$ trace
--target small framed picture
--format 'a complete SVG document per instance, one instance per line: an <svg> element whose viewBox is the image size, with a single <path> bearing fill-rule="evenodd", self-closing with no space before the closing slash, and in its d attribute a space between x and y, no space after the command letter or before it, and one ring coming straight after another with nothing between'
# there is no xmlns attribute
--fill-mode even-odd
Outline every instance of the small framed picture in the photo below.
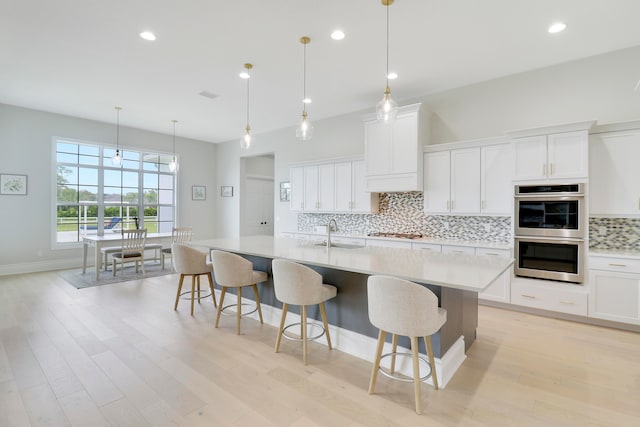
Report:
<svg viewBox="0 0 640 427"><path fill-rule="evenodd" d="M221 186L221 197L233 197L233 186Z"/></svg>
<svg viewBox="0 0 640 427"><path fill-rule="evenodd" d="M198 186L194 185L193 187L192 185L192 200L206 200L206 187L204 186Z"/></svg>
<svg viewBox="0 0 640 427"><path fill-rule="evenodd" d="M0 195L27 195L27 175L4 174L0 174Z"/></svg>
<svg viewBox="0 0 640 427"><path fill-rule="evenodd" d="M280 201L282 202L286 202L290 201L290 195L291 189L290 182L288 181L283 181L285 182L280 182Z"/></svg>

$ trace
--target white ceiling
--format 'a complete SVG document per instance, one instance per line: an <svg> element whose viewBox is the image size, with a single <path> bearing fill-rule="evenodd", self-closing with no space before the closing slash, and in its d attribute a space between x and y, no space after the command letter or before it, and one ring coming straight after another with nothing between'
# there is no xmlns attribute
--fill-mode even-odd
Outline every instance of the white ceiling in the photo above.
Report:
<svg viewBox="0 0 640 427"><path fill-rule="evenodd" d="M313 100L308 112L312 120L373 108L385 89L385 9L378 0L56 0L0 0L0 102L106 122L115 122L115 105L122 106L121 125L172 134L171 119L178 119L177 135L216 143L241 137L245 125L246 89L238 74L246 61L254 64L251 86L251 124L254 134L296 125L301 112L303 48L298 39L305 34L313 39L307 48L307 93ZM401 76L391 84L393 98L400 101L435 92L628 47L640 45L640 0L397 0L390 10L390 68ZM563 33L551 35L546 32L548 25L561 19L569 25ZM340 26L347 35L341 43L331 40L329 33ZM148 29L158 35L155 43L142 40L137 34ZM201 90L219 95L215 100L198 95Z"/></svg>

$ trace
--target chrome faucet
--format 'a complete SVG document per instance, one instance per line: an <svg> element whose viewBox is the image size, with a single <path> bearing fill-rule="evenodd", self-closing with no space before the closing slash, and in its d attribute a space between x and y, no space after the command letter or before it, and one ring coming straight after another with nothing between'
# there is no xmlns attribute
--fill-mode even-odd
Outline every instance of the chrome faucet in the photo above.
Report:
<svg viewBox="0 0 640 427"><path fill-rule="evenodd" d="M331 218L328 223L327 228L327 248L331 248L331 235L332 231L337 231L338 229L337 220L336 222L335 218Z"/></svg>

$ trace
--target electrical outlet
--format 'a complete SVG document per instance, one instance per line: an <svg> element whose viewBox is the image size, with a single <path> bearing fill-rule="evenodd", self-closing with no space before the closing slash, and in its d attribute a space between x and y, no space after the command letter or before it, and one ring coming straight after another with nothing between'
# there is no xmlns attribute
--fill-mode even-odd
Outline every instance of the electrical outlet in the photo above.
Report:
<svg viewBox="0 0 640 427"><path fill-rule="evenodd" d="M607 230L605 226L600 226L598 230L598 235L601 236L606 236L607 234Z"/></svg>

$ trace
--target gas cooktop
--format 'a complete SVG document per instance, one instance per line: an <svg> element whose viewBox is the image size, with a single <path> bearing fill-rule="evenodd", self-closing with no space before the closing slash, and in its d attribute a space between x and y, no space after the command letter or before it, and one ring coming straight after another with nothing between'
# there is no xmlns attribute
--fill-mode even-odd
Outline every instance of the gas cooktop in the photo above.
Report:
<svg viewBox="0 0 640 427"><path fill-rule="evenodd" d="M418 239L423 237L423 235L422 234L412 233L406 233L386 232L377 232L373 233L369 233L368 236L375 237L392 237L397 238L414 239Z"/></svg>

